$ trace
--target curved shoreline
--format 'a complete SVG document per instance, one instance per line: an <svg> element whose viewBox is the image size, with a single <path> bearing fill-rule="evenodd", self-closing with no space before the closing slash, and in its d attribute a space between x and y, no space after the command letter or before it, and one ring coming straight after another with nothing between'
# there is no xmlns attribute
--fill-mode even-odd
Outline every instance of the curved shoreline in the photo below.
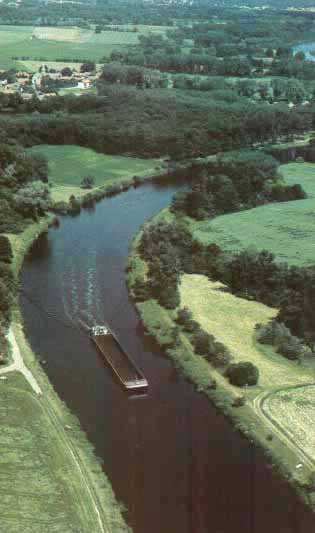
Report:
<svg viewBox="0 0 315 533"><path fill-rule="evenodd" d="M186 379L193 383L198 392L202 392L228 419L236 430L242 434L263 453L268 462L277 469L283 479L292 485L296 493L306 505L313 509L313 503L307 485L306 480L314 470L315 464L308 462L303 473L305 477L302 483L297 471L293 470L300 461L299 450L293 446L288 447L285 435L273 427L272 439L268 439L268 431L272 430L271 422L267 424L265 414L259 409L258 400L277 391L280 387L275 387L263 393L259 393L247 400L244 406L238 407L233 405L236 398L243 393L241 388L235 393L222 375L209 365L209 374L217 383L217 388L213 389L202 385L192 367L185 364L185 360L174 355L174 350L170 349L165 341L165 333L172 327L178 326L173 318L174 312L161 308L155 300L148 300L140 303L136 301L133 286L136 280L144 283L146 279L147 264L140 256L137 249L142 233L141 229L133 240L129 253L127 279L128 289L142 323L149 333L165 351L166 355L171 358L176 367ZM149 302L156 310L154 324L149 320L144 305ZM156 220L160 220L162 211L144 225L154 224ZM190 346L189 342L183 345L186 351ZM307 386L312 385L306 382Z"/></svg>
<svg viewBox="0 0 315 533"><path fill-rule="evenodd" d="M67 477L67 482L72 486L72 490L76 497L81 499L80 503L84 518L82 518L84 531L90 533L93 522L93 532L109 533L129 531L122 517L119 505L116 501L111 485L94 453L93 447L80 427L79 421L69 410L56 393L46 374L41 367L26 338L23 327L23 321L18 302L19 293L13 305L11 321L11 331L23 358L27 370L32 373L42 393L40 396L37 392L37 399L58 434L60 443L63 443L64 459L72 468L71 475ZM12 268L17 282L25 256L32 245L41 234L45 233L54 222L56 217L49 216L37 223L30 225L21 235L9 235L13 251L13 257ZM9 370L9 366L3 368L4 373ZM75 489L80 486L80 493Z"/></svg>

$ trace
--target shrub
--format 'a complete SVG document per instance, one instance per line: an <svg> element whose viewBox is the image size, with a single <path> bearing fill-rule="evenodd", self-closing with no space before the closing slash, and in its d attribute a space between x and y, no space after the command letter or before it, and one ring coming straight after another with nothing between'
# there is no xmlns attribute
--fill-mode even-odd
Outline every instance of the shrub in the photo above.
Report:
<svg viewBox="0 0 315 533"><path fill-rule="evenodd" d="M81 210L81 206L79 200L73 195L71 195L69 201L69 203L68 212L73 215L79 214Z"/></svg>
<svg viewBox="0 0 315 533"><path fill-rule="evenodd" d="M241 407L245 405L246 401L245 395L244 397L243 395L235 398L234 399L232 403L232 406L235 407Z"/></svg>
<svg viewBox="0 0 315 533"><path fill-rule="evenodd" d="M226 371L224 375L229 379L230 383L236 386L241 387L248 385L253 386L257 384L259 377L259 371L256 366L249 362L240 362L242 363L230 364Z"/></svg>
<svg viewBox="0 0 315 533"><path fill-rule="evenodd" d="M94 176L87 175L89 176L85 176L81 181L81 185L80 183L81 188L88 189L89 189L93 188L95 184L95 180Z"/></svg>
<svg viewBox="0 0 315 533"><path fill-rule="evenodd" d="M136 301L140 301L139 302L147 300L149 297L148 291L147 284L140 279L136 279L132 287L133 293Z"/></svg>
<svg viewBox="0 0 315 533"><path fill-rule="evenodd" d="M291 360L296 360L302 357L308 356L312 353L310 348L302 342L299 338L292 335L289 329L285 325L274 320L273 320L259 328L258 340L263 344L270 344L282 355Z"/></svg>
<svg viewBox="0 0 315 533"><path fill-rule="evenodd" d="M200 326L195 320L191 319L192 320L188 320L183 326L183 329L188 333L195 333L200 331L201 330Z"/></svg>
<svg viewBox="0 0 315 533"><path fill-rule="evenodd" d="M0 235L0 261L3 261L9 263L12 261L13 254L11 244L9 240L6 236L2 235Z"/></svg>
<svg viewBox="0 0 315 533"><path fill-rule="evenodd" d="M179 310L177 315L176 322L180 325L184 326L186 323L192 319L192 314L188 309L184 307L184 308Z"/></svg>
<svg viewBox="0 0 315 533"><path fill-rule="evenodd" d="M68 206L67 202L63 201L57 201L59 202L55 202L52 207L52 211L59 214L64 215L68 213Z"/></svg>
<svg viewBox="0 0 315 533"><path fill-rule="evenodd" d="M211 342L214 338L207 333L201 330L202 331L199 331L194 335L192 343L196 352L197 353L201 355L210 355L211 351Z"/></svg>

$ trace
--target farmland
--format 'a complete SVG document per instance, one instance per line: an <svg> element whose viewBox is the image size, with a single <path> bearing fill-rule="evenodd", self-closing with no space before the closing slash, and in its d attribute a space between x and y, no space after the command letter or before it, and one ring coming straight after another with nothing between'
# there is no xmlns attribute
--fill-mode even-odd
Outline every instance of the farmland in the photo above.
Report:
<svg viewBox="0 0 315 533"><path fill-rule="evenodd" d="M277 391L267 397L261 405L262 411L268 419L281 426L282 430L288 438L291 441L305 454L307 458L314 458L315 444L314 437L313 418L315 402L315 386L310 386L306 385L290 389Z"/></svg>
<svg viewBox="0 0 315 533"><path fill-rule="evenodd" d="M273 253L279 261L285 261L293 265L309 265L314 263L315 251L314 235L315 225L314 198L315 194L315 165L306 163L302 164L294 163L280 167L287 184L300 183L309 195L309 199L282 203L273 203L248 210L220 216L212 220L197 222L191 222L191 228L196 238L205 243L216 242L224 249L234 252L252 246L258 249L266 249Z"/></svg>
<svg viewBox="0 0 315 533"><path fill-rule="evenodd" d="M89 149L71 145L63 145L59 146L51 145L38 145L29 149L29 153L38 154L46 157L48 161L49 178L53 185L52 193L54 200L63 200L68 198L71 194L80 195L85 191L80 186L82 178L88 175L95 177L95 187L107 184L111 184L116 183L125 179L131 178L135 175L141 176L154 171L155 167L160 165L162 161L155 159L143 159L119 156L113 156L101 154Z"/></svg>
<svg viewBox="0 0 315 533"><path fill-rule="evenodd" d="M97 34L91 30L85 30L77 28L64 28L20 26L21 27L9 26L0 26L0 39L1 53L0 68L7 68L19 65L15 62L30 60L35 61L76 61L89 60L98 61L104 57L109 55L114 48L120 48L137 44L138 40L137 34L130 32L104 32Z"/></svg>

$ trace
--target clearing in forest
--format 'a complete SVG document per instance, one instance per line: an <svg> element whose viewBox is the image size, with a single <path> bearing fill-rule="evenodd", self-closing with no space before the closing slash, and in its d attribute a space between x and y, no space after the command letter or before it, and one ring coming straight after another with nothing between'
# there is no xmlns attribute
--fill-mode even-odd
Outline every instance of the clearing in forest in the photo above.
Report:
<svg viewBox="0 0 315 533"><path fill-rule="evenodd" d="M294 385L311 381L312 377L307 369L298 366L296 362L289 361L282 356L274 352L271 347L257 343L255 335L255 325L266 323L277 314L277 310L260 303L243 299L233 295L227 291L222 283L209 280L206 276L186 274L182 276L180 287L181 307L187 307L192 313L194 318L202 328L226 346L231 352L234 362L249 361L258 366L260 374L259 387L266 388L271 386Z"/></svg>
<svg viewBox="0 0 315 533"><path fill-rule="evenodd" d="M52 193L54 200L67 200L70 194L79 195L87 191L80 187L81 181L85 176L93 176L95 179L95 187L107 184L114 184L132 177L136 175L140 177L149 174L160 171L155 167L160 167L162 160L154 159L144 159L129 157L107 155L95 152L94 150L73 145L36 145L28 150L29 153L45 156L48 160L49 178L53 185Z"/></svg>

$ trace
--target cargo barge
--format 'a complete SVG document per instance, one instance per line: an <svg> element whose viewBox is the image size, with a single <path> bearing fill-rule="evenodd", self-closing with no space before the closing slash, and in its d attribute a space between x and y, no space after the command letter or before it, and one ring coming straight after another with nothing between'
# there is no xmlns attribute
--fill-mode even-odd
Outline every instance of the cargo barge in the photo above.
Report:
<svg viewBox="0 0 315 533"><path fill-rule="evenodd" d="M109 327L108 325L102 326L99 325L89 328L89 334L91 338L108 364L109 364L119 381L128 392L145 392L148 388L148 383L142 372L128 354L122 347L117 337Z"/></svg>

